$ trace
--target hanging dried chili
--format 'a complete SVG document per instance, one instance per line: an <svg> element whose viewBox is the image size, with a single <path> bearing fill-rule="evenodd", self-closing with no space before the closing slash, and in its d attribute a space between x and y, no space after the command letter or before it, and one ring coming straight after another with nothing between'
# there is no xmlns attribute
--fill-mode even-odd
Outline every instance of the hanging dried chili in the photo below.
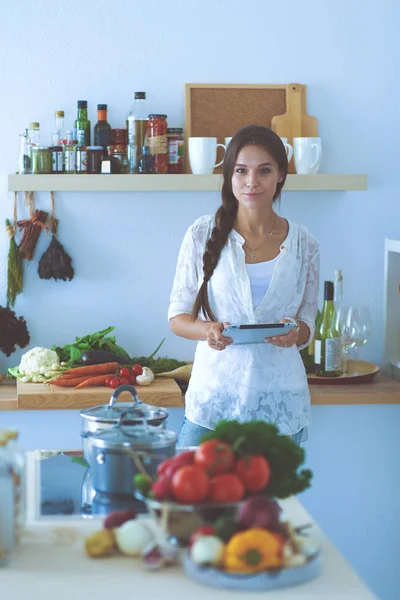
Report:
<svg viewBox="0 0 400 600"><path fill-rule="evenodd" d="M44 211L36 209L30 219L19 221L17 223L18 227L23 231L23 236L19 247L22 259L32 260L40 234L43 228L45 230L45 223L49 214Z"/></svg>
<svg viewBox="0 0 400 600"><path fill-rule="evenodd" d="M4 308L0 306L0 351L4 353L6 356L10 356L16 349L17 344L21 349L27 346L30 340L30 336L27 327L25 319L23 317L17 318L15 312L8 307Z"/></svg>

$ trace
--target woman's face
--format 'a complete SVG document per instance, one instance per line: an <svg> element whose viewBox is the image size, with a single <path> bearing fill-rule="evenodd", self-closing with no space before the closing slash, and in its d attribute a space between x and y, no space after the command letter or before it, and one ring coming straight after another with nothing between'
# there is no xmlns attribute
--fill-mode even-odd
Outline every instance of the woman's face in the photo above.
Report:
<svg viewBox="0 0 400 600"><path fill-rule="evenodd" d="M249 145L242 148L238 154L234 168L232 178L232 192L242 207L252 210L272 206L273 198L276 192L277 185L283 178L279 170L277 162L271 154L263 147L254 145Z"/></svg>

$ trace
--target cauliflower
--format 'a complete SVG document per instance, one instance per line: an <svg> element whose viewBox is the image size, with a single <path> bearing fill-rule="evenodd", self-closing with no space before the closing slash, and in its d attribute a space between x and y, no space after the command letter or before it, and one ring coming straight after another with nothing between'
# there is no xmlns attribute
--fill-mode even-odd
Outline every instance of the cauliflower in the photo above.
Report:
<svg viewBox="0 0 400 600"><path fill-rule="evenodd" d="M56 352L46 348L36 347L22 355L19 370L20 374L30 377L36 376L39 374L46 374L47 372L56 370L60 368L60 362Z"/></svg>

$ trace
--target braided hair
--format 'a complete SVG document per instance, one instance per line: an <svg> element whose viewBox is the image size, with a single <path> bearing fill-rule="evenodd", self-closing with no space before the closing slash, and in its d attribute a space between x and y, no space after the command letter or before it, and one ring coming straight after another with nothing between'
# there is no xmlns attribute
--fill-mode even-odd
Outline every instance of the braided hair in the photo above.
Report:
<svg viewBox="0 0 400 600"><path fill-rule="evenodd" d="M238 154L242 148L248 145L255 145L263 147L274 157L283 176L282 181L278 182L276 191L273 197L274 202L279 197L287 175L288 163L285 148L279 136L266 127L255 125L248 125L237 132L230 142L226 150L223 167L222 203L215 214L215 225L206 244L206 249L203 255L203 281L196 298L191 315L196 320L201 312L207 320L218 321L209 305L208 290L208 284L218 264L222 250L226 244L229 235L233 228L238 210L238 202L232 191L232 177Z"/></svg>

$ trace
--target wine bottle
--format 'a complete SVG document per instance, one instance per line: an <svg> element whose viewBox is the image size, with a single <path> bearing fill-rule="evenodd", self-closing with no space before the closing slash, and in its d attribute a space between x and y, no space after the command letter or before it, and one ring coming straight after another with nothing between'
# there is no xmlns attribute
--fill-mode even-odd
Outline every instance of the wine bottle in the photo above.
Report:
<svg viewBox="0 0 400 600"><path fill-rule="evenodd" d="M307 374L308 373L315 373L315 362L314 358L315 352L315 333L309 345L301 350L300 353ZM319 326L321 315L321 313L318 308L317 313L315 320L315 328L317 329Z"/></svg>
<svg viewBox="0 0 400 600"><path fill-rule="evenodd" d="M341 375L341 343L340 334L336 324L336 314L334 304L334 286L332 281L325 281L324 286L324 304L319 325L316 329L315 336L315 371L318 376L327 377L336 377Z"/></svg>

